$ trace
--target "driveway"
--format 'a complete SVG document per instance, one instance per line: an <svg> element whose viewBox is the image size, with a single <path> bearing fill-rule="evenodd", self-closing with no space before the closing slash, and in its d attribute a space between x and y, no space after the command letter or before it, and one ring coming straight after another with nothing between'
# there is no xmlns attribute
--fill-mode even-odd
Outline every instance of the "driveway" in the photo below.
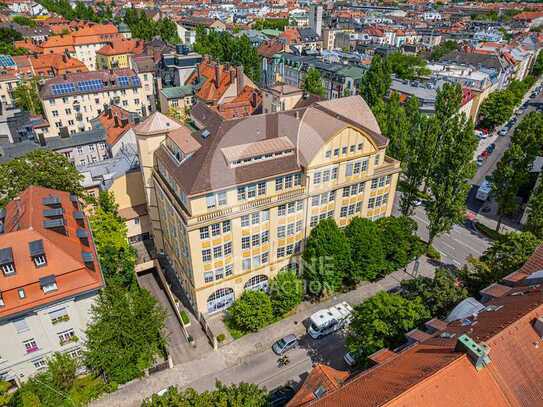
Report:
<svg viewBox="0 0 543 407"><path fill-rule="evenodd" d="M181 325L165 293L159 280L155 274L157 271L153 269L148 272L137 276L140 286L148 290L160 304L166 312L166 326L168 342L168 352L171 356L175 365L185 362L194 358L194 349L188 343L183 334Z"/></svg>

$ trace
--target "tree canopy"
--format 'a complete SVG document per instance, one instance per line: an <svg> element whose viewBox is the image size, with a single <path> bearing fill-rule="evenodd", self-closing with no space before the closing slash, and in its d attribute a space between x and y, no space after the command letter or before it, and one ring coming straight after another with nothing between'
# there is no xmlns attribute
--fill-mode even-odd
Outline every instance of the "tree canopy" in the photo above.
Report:
<svg viewBox="0 0 543 407"><path fill-rule="evenodd" d="M87 340L85 345L84 356L85 365L96 375L104 375L108 382L121 384L143 375L145 369L149 368L159 357L165 354L166 339L163 335L165 319L165 313L156 300L148 291L135 285L129 290L112 280L100 293L91 311L92 316L86 332Z"/></svg>
<svg viewBox="0 0 543 407"><path fill-rule="evenodd" d="M540 183L535 189L530 198L528 205L528 209L529 209L527 221L525 226L525 230L530 232L536 236L540 239L543 239L543 187Z"/></svg>
<svg viewBox="0 0 543 407"><path fill-rule="evenodd" d="M281 317L296 307L302 300L304 292L303 291L303 282L297 275L295 271L285 270L286 271L281 271L270 281L270 298L274 315L277 317Z"/></svg>
<svg viewBox="0 0 543 407"><path fill-rule="evenodd" d="M412 80L418 77L430 75L430 71L426 66L426 60L416 55L410 55L398 52L397 52L387 56L387 61L389 64L392 72L399 78L407 80Z"/></svg>
<svg viewBox="0 0 543 407"><path fill-rule="evenodd" d="M34 79L19 81L16 87L13 92L13 96L16 106L28 111L34 115L39 115L43 114L43 107L40 101L38 89L38 78L32 78Z"/></svg>
<svg viewBox="0 0 543 407"><path fill-rule="evenodd" d="M196 30L196 41L194 45L194 50L203 55L208 55L220 63L229 63L236 66L242 66L245 72L253 82L259 83L260 77L260 57L246 35L234 36L228 32L206 31L204 28L199 26Z"/></svg>
<svg viewBox="0 0 543 407"><path fill-rule="evenodd" d="M175 22L168 18L162 18L156 22L146 15L144 10L131 8L126 10L124 21L129 27L133 36L133 37L145 40L149 40L158 35L162 40L171 44L176 44L180 42Z"/></svg>
<svg viewBox="0 0 543 407"><path fill-rule="evenodd" d="M135 274L134 270L136 259L136 254L135 250L129 243L126 236L127 232L127 228L123 219L119 216L117 211L118 207L111 192L101 192L99 198L98 205L89 220L93 231L94 240L104 276L108 282L115 280L118 283L125 287L129 287L135 283Z"/></svg>
<svg viewBox="0 0 543 407"><path fill-rule="evenodd" d="M459 48L459 44L455 41L451 40L447 40L433 48L429 58L432 61L437 61L450 52L458 49Z"/></svg>
<svg viewBox="0 0 543 407"><path fill-rule="evenodd" d="M278 30L283 31L285 27L289 25L289 18L268 18L266 19L258 19L254 24L253 29L257 30L270 29L274 29Z"/></svg>
<svg viewBox="0 0 543 407"><path fill-rule="evenodd" d="M479 291L491 284L497 282L502 278L511 273L518 270L527 260L541 242L538 238L529 232L516 232L505 235L503 238L494 242L483 254L479 259L471 258L469 264L461 272L460 276L464 285L472 295L478 295Z"/></svg>
<svg viewBox="0 0 543 407"><path fill-rule="evenodd" d="M35 185L74 193L83 196L83 189L80 183L82 176L68 160L64 155L44 149L37 149L18 158L13 159L0 165L0 207L8 201L12 199L31 185Z"/></svg>
<svg viewBox="0 0 543 407"><path fill-rule="evenodd" d="M349 327L349 335L346 340L349 351L353 352L360 362L364 363L366 357L385 347L393 349L405 341L404 334L430 318L431 314L419 297L408 300L399 295L384 292L379 293L362 303L354 307L353 318Z"/></svg>
<svg viewBox="0 0 543 407"><path fill-rule="evenodd" d="M320 72L315 68L311 67L307 72L304 78L303 82L302 89L308 92L322 97L325 95L325 91L322 80Z"/></svg>
<svg viewBox="0 0 543 407"><path fill-rule="evenodd" d="M258 290L245 290L239 299L238 299L228 308L228 316L235 328L245 332L255 332L272 322L273 318L273 313L272 304L269 296L264 291Z"/></svg>
<svg viewBox="0 0 543 407"><path fill-rule="evenodd" d="M401 283L402 291L401 295L407 299L412 300L416 298L420 298L432 315L438 318L444 318L457 304L468 296L468 291L464 288L457 285L455 279L452 278L448 270L444 268L437 268L434 278L423 277L419 277L409 280L403 280Z"/></svg>
<svg viewBox="0 0 543 407"><path fill-rule="evenodd" d="M371 108L374 106L380 101L382 101L388 90L392 82L391 69L387 60L382 58L380 55L374 55L370 67L362 78L360 85L360 94Z"/></svg>
<svg viewBox="0 0 543 407"><path fill-rule="evenodd" d="M171 386L163 396L153 395L150 400L143 401L142 407L184 407L188 406L199 407L224 406L233 407L264 407L268 405L268 395L266 391L254 384L243 383L227 386L217 381L215 390L198 393L194 389L190 388L180 391Z"/></svg>
<svg viewBox="0 0 543 407"><path fill-rule="evenodd" d="M28 17L20 15L19 15L12 17L12 21L17 24L30 27L33 28L37 27L37 25L36 21Z"/></svg>
<svg viewBox="0 0 543 407"><path fill-rule="evenodd" d="M28 53L28 49L20 47L15 48L14 43L15 42L23 39L22 35L18 32L11 28L1 27L0 30L0 54L5 54L14 56L17 55L23 55Z"/></svg>
<svg viewBox="0 0 543 407"><path fill-rule="evenodd" d="M316 227L312 229L304 250L303 257L304 262L303 275L309 284L308 288L311 295L318 296L335 292L341 287L344 277L348 274L351 264L351 251L348 239L332 218L328 218L320 221Z"/></svg>

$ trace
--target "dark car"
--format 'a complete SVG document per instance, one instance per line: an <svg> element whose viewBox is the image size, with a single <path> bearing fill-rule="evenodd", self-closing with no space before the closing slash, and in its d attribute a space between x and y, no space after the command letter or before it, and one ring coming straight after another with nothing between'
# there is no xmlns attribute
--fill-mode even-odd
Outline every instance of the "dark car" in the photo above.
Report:
<svg viewBox="0 0 543 407"><path fill-rule="evenodd" d="M489 145L486 150L490 153L491 153L495 150L496 146L495 143L493 143Z"/></svg>
<svg viewBox="0 0 543 407"><path fill-rule="evenodd" d="M287 386L280 387L270 392L268 405L271 407L281 407L286 405L294 396L296 392L294 388L290 386L286 385Z"/></svg>

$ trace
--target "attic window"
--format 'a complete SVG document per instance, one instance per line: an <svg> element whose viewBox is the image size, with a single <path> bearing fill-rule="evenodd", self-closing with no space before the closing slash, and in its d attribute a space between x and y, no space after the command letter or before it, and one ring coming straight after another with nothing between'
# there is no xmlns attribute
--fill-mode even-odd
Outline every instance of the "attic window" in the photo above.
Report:
<svg viewBox="0 0 543 407"><path fill-rule="evenodd" d="M320 399L326 392L326 390L323 386L319 386L313 393L316 399Z"/></svg>
<svg viewBox="0 0 543 407"><path fill-rule="evenodd" d="M60 198L57 196L50 195L50 196L45 197L42 199L42 203L45 205L50 206L60 204Z"/></svg>
<svg viewBox="0 0 543 407"><path fill-rule="evenodd" d="M45 277L40 278L40 286L45 294L49 293L49 292L57 290L56 278L54 275L50 275Z"/></svg>
<svg viewBox="0 0 543 407"><path fill-rule="evenodd" d="M5 276L7 276L11 275L15 273L15 269L12 250L9 246L8 248L0 249L0 267L2 270Z"/></svg>

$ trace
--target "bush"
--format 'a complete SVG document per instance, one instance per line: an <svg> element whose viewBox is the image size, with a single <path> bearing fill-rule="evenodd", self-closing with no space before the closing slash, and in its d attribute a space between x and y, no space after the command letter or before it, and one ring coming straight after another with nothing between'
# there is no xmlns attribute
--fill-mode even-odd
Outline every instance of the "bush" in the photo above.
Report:
<svg viewBox="0 0 543 407"><path fill-rule="evenodd" d="M487 237L492 240L497 240L501 239L504 235L489 227L479 222L474 222L476 229L481 233Z"/></svg>
<svg viewBox="0 0 543 407"><path fill-rule="evenodd" d="M180 314L183 325L188 325L190 323L190 319L186 311L185 310L181 310Z"/></svg>
<svg viewBox="0 0 543 407"><path fill-rule="evenodd" d="M438 261L441 260L441 256L440 252L431 245L429 247L428 245L426 252L426 256L431 259L434 260Z"/></svg>
<svg viewBox="0 0 543 407"><path fill-rule="evenodd" d="M259 290L255 291L250 290L244 292L240 298L234 302L228 310L228 314L234 326L244 332L255 332L273 321L273 315L272 304L269 296L264 292Z"/></svg>
<svg viewBox="0 0 543 407"><path fill-rule="evenodd" d="M274 316L281 317L296 307L301 301L303 297L303 282L298 277L295 271L280 271L270 284L270 298Z"/></svg>
<svg viewBox="0 0 543 407"><path fill-rule="evenodd" d="M217 336L216 338L219 343L220 343L224 342L225 338L225 335L222 333L218 335Z"/></svg>

